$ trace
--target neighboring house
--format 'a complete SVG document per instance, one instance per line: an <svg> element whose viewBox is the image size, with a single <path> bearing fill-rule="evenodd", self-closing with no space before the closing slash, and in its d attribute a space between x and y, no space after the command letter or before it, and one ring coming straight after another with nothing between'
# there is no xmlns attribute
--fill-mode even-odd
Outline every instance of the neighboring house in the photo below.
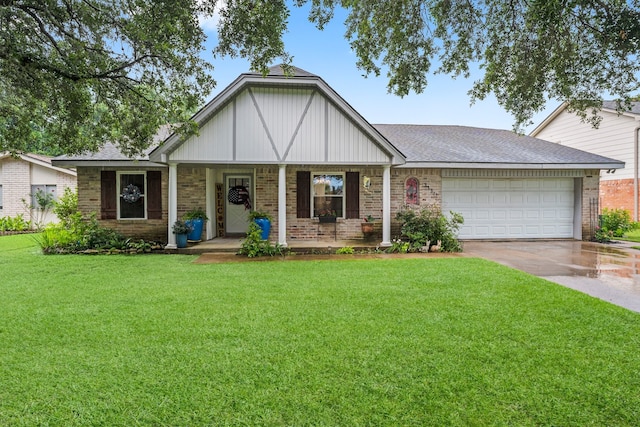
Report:
<svg viewBox="0 0 640 427"><path fill-rule="evenodd" d="M83 212L97 211L104 224L131 235L168 241L168 248L175 248L175 237L170 231L172 224L191 208L204 207L210 218L206 228L206 238L246 234L248 207L270 212L274 216L271 238L284 246L302 239L334 238L334 225L319 224L318 217L329 210L338 214L335 232L340 239L362 238L360 223L369 214L381 220L382 246L389 246L399 230L394 215L406 205L421 207L433 205L461 213L465 220L459 236L466 239L543 238L589 238L593 221L589 214L590 200L598 198L599 170L623 168L622 162L507 131L451 126L371 125L320 77L296 68L293 76L284 76L280 67L273 67L267 77L254 73L242 74L193 117L200 126L199 135L184 138L175 133L139 159L127 159L110 143L100 153L55 158L54 165L78 168L79 206Z"/></svg>
<svg viewBox="0 0 640 427"><path fill-rule="evenodd" d="M596 129L590 124L582 122L576 114L568 112L565 103L559 107L531 132L531 136L543 139L566 146L621 160L626 164L623 170L607 169L602 170L600 176L600 208L620 208L628 210L636 221L638 220L638 179L639 175L637 162L640 125L640 102L634 102L630 111L620 114L616 110L615 101L605 101L599 114L602 118L600 125Z"/></svg>
<svg viewBox="0 0 640 427"><path fill-rule="evenodd" d="M50 194L56 199L63 193L65 187L69 187L75 190L76 186L76 172L73 170L52 166L51 157L34 154L22 154L14 157L7 153L0 153L0 217L14 217L21 214L27 219L40 220L44 223L58 220L52 212L44 213L37 209L29 210L28 206L38 206L34 196L39 191Z"/></svg>

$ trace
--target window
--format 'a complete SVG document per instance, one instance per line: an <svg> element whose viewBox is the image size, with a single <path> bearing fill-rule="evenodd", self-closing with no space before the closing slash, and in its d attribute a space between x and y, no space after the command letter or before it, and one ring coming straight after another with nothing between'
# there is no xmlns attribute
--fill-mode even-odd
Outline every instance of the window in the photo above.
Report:
<svg viewBox="0 0 640 427"><path fill-rule="evenodd" d="M43 205L45 207L49 206L51 201L57 200L57 185L31 185L31 206L35 209L42 209Z"/></svg>
<svg viewBox="0 0 640 427"><path fill-rule="evenodd" d="M108 171L101 171L100 187L101 195L100 218L104 220L115 219L162 219L163 214L162 205L162 175L160 171L135 172L127 171Z"/></svg>
<svg viewBox="0 0 640 427"><path fill-rule="evenodd" d="M297 171L296 176L296 218L310 218L328 214L335 214L337 217L351 219L359 218L359 197L360 193L359 182L359 172L329 173L312 173L308 171Z"/></svg>
<svg viewBox="0 0 640 427"><path fill-rule="evenodd" d="M4 209L3 208L3 200L2 185L0 185L0 210Z"/></svg>
<svg viewBox="0 0 640 427"><path fill-rule="evenodd" d="M118 219L146 219L146 181L144 172L129 173L121 172L117 174L118 202Z"/></svg>
<svg viewBox="0 0 640 427"><path fill-rule="evenodd" d="M344 216L344 174L314 174L312 180L313 207L312 208L314 217L325 216L335 216L341 218Z"/></svg>

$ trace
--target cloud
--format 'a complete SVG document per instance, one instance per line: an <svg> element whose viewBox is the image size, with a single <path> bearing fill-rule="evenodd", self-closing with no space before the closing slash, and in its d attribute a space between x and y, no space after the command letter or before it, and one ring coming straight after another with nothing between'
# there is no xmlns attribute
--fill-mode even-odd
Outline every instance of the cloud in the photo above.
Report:
<svg viewBox="0 0 640 427"><path fill-rule="evenodd" d="M200 27L206 32L216 32L218 23L220 19L220 10L226 7L226 0L219 0L214 3L216 3L213 14L205 16L206 15L199 15L198 19ZM198 0L198 3L201 4L208 1L206 0Z"/></svg>

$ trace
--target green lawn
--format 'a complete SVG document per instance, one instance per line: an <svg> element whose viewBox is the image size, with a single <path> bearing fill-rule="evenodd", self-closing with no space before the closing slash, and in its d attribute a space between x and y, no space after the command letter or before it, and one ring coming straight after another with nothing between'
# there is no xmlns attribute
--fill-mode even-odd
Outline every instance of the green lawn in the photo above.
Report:
<svg viewBox="0 0 640 427"><path fill-rule="evenodd" d="M196 265L193 256L165 255L111 256L40 256L31 236L0 236L0 425L103 426L164 425L519 425L608 426L637 425L640 418L640 315L523 273L482 260L459 258L360 260L269 262Z"/></svg>
<svg viewBox="0 0 640 427"><path fill-rule="evenodd" d="M640 242L640 229L635 229L625 233L624 238L619 239L621 240L625 240L633 242Z"/></svg>

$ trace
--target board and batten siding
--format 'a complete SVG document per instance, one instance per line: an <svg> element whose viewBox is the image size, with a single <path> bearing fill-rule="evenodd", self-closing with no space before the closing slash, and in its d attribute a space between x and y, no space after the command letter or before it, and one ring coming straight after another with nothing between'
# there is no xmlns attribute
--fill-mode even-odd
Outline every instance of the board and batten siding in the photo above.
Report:
<svg viewBox="0 0 640 427"><path fill-rule="evenodd" d="M607 174L606 171L601 171L601 181L627 179L633 178L634 164L633 154L634 150L634 130L640 123L631 117L620 115L606 111L601 111L602 121L598 128L593 128L590 124L581 122L580 118L573 113L564 111L534 136L538 138L625 162L625 169L619 169L613 174Z"/></svg>
<svg viewBox="0 0 640 427"><path fill-rule="evenodd" d="M240 92L200 127L199 135L190 137L170 154L172 161L187 163L280 163L309 164L329 162L333 164L387 164L390 160L389 154L380 147L358 126L319 91L306 88L272 88L248 87Z"/></svg>

